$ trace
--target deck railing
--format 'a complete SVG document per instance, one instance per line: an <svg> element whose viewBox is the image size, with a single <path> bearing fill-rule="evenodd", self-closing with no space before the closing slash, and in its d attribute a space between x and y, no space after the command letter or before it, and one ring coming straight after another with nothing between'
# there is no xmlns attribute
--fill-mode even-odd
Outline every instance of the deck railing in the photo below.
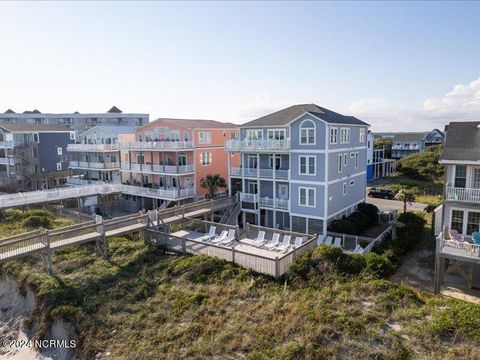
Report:
<svg viewBox="0 0 480 360"><path fill-rule="evenodd" d="M287 199L283 199L277 198L275 199L267 197L260 197L259 200L259 207L276 208L281 209L288 210L289 206L289 200Z"/></svg>
<svg viewBox="0 0 480 360"><path fill-rule="evenodd" d="M469 258L480 259L480 245L474 244L467 241L457 241L443 238L443 233L440 233L436 239L437 243L437 250L443 253L460 258Z"/></svg>
<svg viewBox="0 0 480 360"><path fill-rule="evenodd" d="M111 151L115 151L119 150L119 145L117 144L68 144L67 147L67 151L72 152L96 152Z"/></svg>
<svg viewBox="0 0 480 360"><path fill-rule="evenodd" d="M194 164L184 165L163 165L151 164L121 163L121 170L127 171L140 172L150 173L171 174L177 174L190 173L194 172Z"/></svg>
<svg viewBox="0 0 480 360"><path fill-rule="evenodd" d="M189 141L159 141L155 142L120 142L120 150L133 150L142 151L140 150L149 151L162 150L193 149L193 142Z"/></svg>
<svg viewBox="0 0 480 360"><path fill-rule="evenodd" d="M15 164L14 159L12 158L0 158L0 165L9 165L11 166Z"/></svg>
<svg viewBox="0 0 480 360"><path fill-rule="evenodd" d="M449 200L465 202L480 203L480 188L463 188L459 187L447 186L446 189L446 200Z"/></svg>
<svg viewBox="0 0 480 360"><path fill-rule="evenodd" d="M69 163L69 167L76 168L97 169L115 169L120 167L120 166L119 162L95 162L75 161L70 161Z"/></svg>
<svg viewBox="0 0 480 360"><path fill-rule="evenodd" d="M159 189L128 185L122 185L122 192L126 194L150 197L154 198L171 199L173 200L185 197L195 196L194 188L182 189L174 188L176 189Z"/></svg>
<svg viewBox="0 0 480 360"><path fill-rule="evenodd" d="M271 168L252 168L244 167L246 168L238 167L230 167L230 176L243 177L241 176L257 178L268 179L287 180L289 177L289 170L284 169L280 169L276 170Z"/></svg>
<svg viewBox="0 0 480 360"><path fill-rule="evenodd" d="M288 151L290 148L290 139L283 140L265 139L258 140L228 140L226 143L226 151L253 151L257 152L270 151Z"/></svg>

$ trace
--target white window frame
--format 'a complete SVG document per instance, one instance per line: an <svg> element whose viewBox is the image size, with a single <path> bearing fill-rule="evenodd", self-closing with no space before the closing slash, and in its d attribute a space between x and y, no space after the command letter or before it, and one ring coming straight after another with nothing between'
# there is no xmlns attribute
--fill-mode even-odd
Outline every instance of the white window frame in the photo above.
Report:
<svg viewBox="0 0 480 360"><path fill-rule="evenodd" d="M63 151L62 147L58 146L60 147L57 147L57 154L58 156L62 156L63 155Z"/></svg>
<svg viewBox="0 0 480 360"><path fill-rule="evenodd" d="M341 144L345 144L350 142L350 128L344 128L346 127L342 128L341 129L340 142Z"/></svg>
<svg viewBox="0 0 480 360"><path fill-rule="evenodd" d="M69 133L70 137L70 140L76 140L76 134L75 132L71 132Z"/></svg>
<svg viewBox="0 0 480 360"><path fill-rule="evenodd" d="M343 155L341 154L339 154L338 157L337 169L338 173L342 173L343 167L343 158L342 160Z"/></svg>
<svg viewBox="0 0 480 360"><path fill-rule="evenodd" d="M300 129L300 145L316 145L316 126L313 120L309 119L306 119L301 122L299 129ZM313 142L309 142L310 135L310 131L313 131ZM303 142L302 139L304 137L302 133L304 132L302 131L306 131L306 142ZM303 127L305 122L310 122L313 126Z"/></svg>
<svg viewBox="0 0 480 360"><path fill-rule="evenodd" d="M263 138L263 130L261 129L247 129L246 132L246 139L249 140L262 140Z"/></svg>
<svg viewBox="0 0 480 360"><path fill-rule="evenodd" d="M199 131L198 134L199 144L211 144L212 142L212 132L210 131Z"/></svg>
<svg viewBox="0 0 480 360"><path fill-rule="evenodd" d="M348 163L347 153L344 153L343 166L346 167L347 167Z"/></svg>
<svg viewBox="0 0 480 360"><path fill-rule="evenodd" d="M298 172L299 170L299 175L312 176L316 176L316 156L305 155L301 155L300 157L299 155L299 167ZM302 159L305 159L305 168L306 172L305 173L301 171L302 165ZM310 160L312 157L314 161L313 164L313 172L314 173L310 172Z"/></svg>
<svg viewBox="0 0 480 360"><path fill-rule="evenodd" d="M286 184L278 184L278 196L286 196L284 197L288 198L288 190L289 186ZM286 194L282 194L282 191L286 192L284 193Z"/></svg>
<svg viewBox="0 0 480 360"><path fill-rule="evenodd" d="M201 152L200 155L201 165L204 166L210 166L212 162L212 157L211 152ZM206 160L208 161L203 161ZM205 156L206 154L206 158Z"/></svg>
<svg viewBox="0 0 480 360"><path fill-rule="evenodd" d="M343 185L343 194L344 196L347 195L347 182L344 182Z"/></svg>
<svg viewBox="0 0 480 360"><path fill-rule="evenodd" d="M306 207L316 208L316 188L306 187L299 187L298 190L298 202L299 206ZM309 202L309 195L310 191L313 191L313 205L310 205ZM304 204L302 204L301 199L301 195L303 189L305 192L305 199L306 203Z"/></svg>
<svg viewBox="0 0 480 360"><path fill-rule="evenodd" d="M336 127L331 127L330 130L330 144L337 144L338 140L338 128Z"/></svg>
<svg viewBox="0 0 480 360"><path fill-rule="evenodd" d="M359 153L357 152L355 152L355 169L358 169L359 163Z"/></svg>
<svg viewBox="0 0 480 360"><path fill-rule="evenodd" d="M272 140L284 140L286 139L286 129L268 129L267 132L267 139ZM276 137L276 136L278 132L278 139ZM283 134L283 139L282 136L282 132Z"/></svg>
<svg viewBox="0 0 480 360"><path fill-rule="evenodd" d="M350 153L350 158L354 158L355 157L355 153L353 152Z"/></svg>
<svg viewBox="0 0 480 360"><path fill-rule="evenodd" d="M364 128L360 128L359 138L359 142L362 144L364 143L365 139L366 129Z"/></svg>
<svg viewBox="0 0 480 360"><path fill-rule="evenodd" d="M62 169L62 164L63 163L59 162L57 164L56 162L57 171L61 171Z"/></svg>

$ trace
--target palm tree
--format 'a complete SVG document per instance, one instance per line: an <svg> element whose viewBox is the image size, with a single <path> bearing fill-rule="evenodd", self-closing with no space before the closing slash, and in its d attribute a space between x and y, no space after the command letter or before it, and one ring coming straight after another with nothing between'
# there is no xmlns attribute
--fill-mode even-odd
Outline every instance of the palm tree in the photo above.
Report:
<svg viewBox="0 0 480 360"><path fill-rule="evenodd" d="M216 175L207 175L199 181L202 188L208 189L209 195L213 199L214 195L218 188L223 188L227 187L225 179L220 176L219 174L214 174Z"/></svg>
<svg viewBox="0 0 480 360"><path fill-rule="evenodd" d="M404 205L404 212L408 211L407 210L407 204L408 202L411 206L411 203L415 201L415 196L413 192L406 190L402 189L395 195L395 199L402 201L403 201Z"/></svg>

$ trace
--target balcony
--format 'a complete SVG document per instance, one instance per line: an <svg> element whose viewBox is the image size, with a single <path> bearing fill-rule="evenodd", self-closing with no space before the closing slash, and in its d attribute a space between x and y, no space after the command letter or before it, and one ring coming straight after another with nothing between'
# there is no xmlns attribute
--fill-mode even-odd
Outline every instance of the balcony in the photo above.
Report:
<svg viewBox="0 0 480 360"><path fill-rule="evenodd" d="M13 166L15 163L13 158L0 158L0 165L8 165Z"/></svg>
<svg viewBox="0 0 480 360"><path fill-rule="evenodd" d="M170 189L159 189L143 187L128 185L122 185L122 193L132 195L163 199L170 200L177 200L194 196L195 194L193 187L185 189L172 188Z"/></svg>
<svg viewBox="0 0 480 360"><path fill-rule="evenodd" d="M72 152L101 152L118 151L119 149L119 145L117 144L68 144L67 149L67 151Z"/></svg>
<svg viewBox="0 0 480 360"><path fill-rule="evenodd" d="M282 140L267 139L263 140L228 140L226 143L226 151L239 151L262 152L288 152L290 149L290 139Z"/></svg>
<svg viewBox="0 0 480 360"><path fill-rule="evenodd" d="M140 151L151 151L174 150L193 150L193 142L189 141L159 141L155 142L122 142L119 146L121 150Z"/></svg>
<svg viewBox="0 0 480 360"><path fill-rule="evenodd" d="M12 141L2 141L4 142L0 142L0 148L14 148L14 142Z"/></svg>
<svg viewBox="0 0 480 360"><path fill-rule="evenodd" d="M480 188L463 188L450 186L446 186L446 194L445 196L446 200L458 201L461 202L480 203Z"/></svg>
<svg viewBox="0 0 480 360"><path fill-rule="evenodd" d="M194 165L166 165L144 164L135 164L121 163L121 171L144 173L159 174L183 174L194 173Z"/></svg>
<svg viewBox="0 0 480 360"><path fill-rule="evenodd" d="M260 197L259 200L259 206L262 208L268 208L275 209L288 210L289 208L289 201L288 199L284 199L276 198L275 199L267 197Z"/></svg>
<svg viewBox="0 0 480 360"><path fill-rule="evenodd" d="M119 162L94 162L74 161L70 161L69 163L69 167L72 168L82 169L103 170L117 170L121 167L120 166Z"/></svg>
<svg viewBox="0 0 480 360"><path fill-rule="evenodd" d="M289 176L289 170L281 169L276 170L269 168L252 168L230 167L230 176L237 177L246 177L266 179L288 180ZM243 170L243 175L241 174Z"/></svg>

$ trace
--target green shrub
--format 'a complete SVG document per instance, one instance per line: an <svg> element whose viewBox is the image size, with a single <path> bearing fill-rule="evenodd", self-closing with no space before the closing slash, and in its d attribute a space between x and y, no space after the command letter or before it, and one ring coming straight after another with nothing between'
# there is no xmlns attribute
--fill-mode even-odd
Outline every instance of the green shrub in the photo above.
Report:
<svg viewBox="0 0 480 360"><path fill-rule="evenodd" d="M47 228L51 228L52 226L52 222L50 218L45 216L33 215L31 215L23 220L22 225L24 227L30 229L36 229L40 227Z"/></svg>
<svg viewBox="0 0 480 360"><path fill-rule="evenodd" d="M391 252L387 251L380 255L374 252L371 252L365 255L364 258L366 263L365 270L364 270L366 274L371 275L375 277L387 277L393 274L396 269L395 265L391 259Z"/></svg>
<svg viewBox="0 0 480 360"><path fill-rule="evenodd" d="M443 178L444 170L443 165L439 164L438 161L443 149L443 145L429 146L422 152L410 155L402 159L397 162L397 171L401 174L412 179L431 181L438 181Z"/></svg>
<svg viewBox="0 0 480 360"><path fill-rule="evenodd" d="M329 230L336 232L357 235L361 234L369 225L369 220L368 216L358 210L347 217L338 220L334 220L330 225Z"/></svg>
<svg viewBox="0 0 480 360"><path fill-rule="evenodd" d="M428 325L428 329L430 333L440 336L452 338L463 335L473 340L478 341L480 340L480 305L467 303L458 301L444 308L435 307L435 311L431 320Z"/></svg>
<svg viewBox="0 0 480 360"><path fill-rule="evenodd" d="M377 223L378 221L378 215L379 211L378 207L372 204L364 203L360 203L357 207L357 211L365 215L368 219L368 221L369 225L373 225Z"/></svg>

